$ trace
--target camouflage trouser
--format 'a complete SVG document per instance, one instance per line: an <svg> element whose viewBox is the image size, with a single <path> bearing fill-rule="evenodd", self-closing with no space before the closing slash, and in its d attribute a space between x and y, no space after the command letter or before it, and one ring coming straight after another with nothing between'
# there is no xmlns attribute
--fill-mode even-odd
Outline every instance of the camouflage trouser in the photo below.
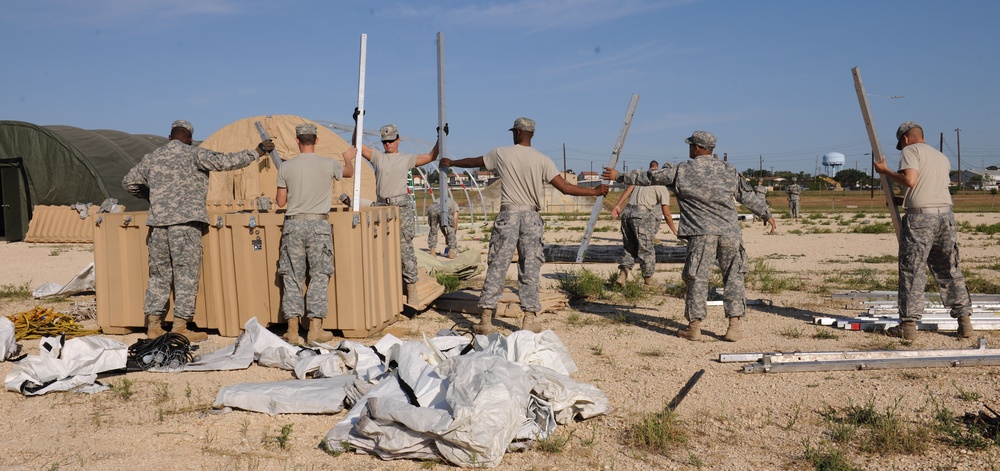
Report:
<svg viewBox="0 0 1000 471"><path fill-rule="evenodd" d="M959 267L959 254L955 221L953 213L944 214L906 214L902 221L898 258L899 277L898 282L898 301L901 320L920 320L924 311L924 296L926 281L926 267L930 268L938 287L943 304L950 309L950 315L954 318L972 314L971 301L964 276Z"/></svg>
<svg viewBox="0 0 1000 471"><path fill-rule="evenodd" d="M621 215L621 229L624 247L624 253L618 267L631 271L637 259L642 271L642 275L645 279L654 275L656 255L655 250L655 237L659 229L660 221L655 212L632 205L627 205Z"/></svg>
<svg viewBox="0 0 1000 471"><path fill-rule="evenodd" d="M741 234L721 236L717 235L688 236L687 255L682 276L686 284L685 315L688 321L703 320L707 315L706 303L708 295L708 283L714 267L718 265L721 269L724 286L724 309L726 317L741 317L746 314L744 278L748 270L746 254L743 247Z"/></svg>
<svg viewBox="0 0 1000 471"><path fill-rule="evenodd" d="M520 305L523 312L541 312L540 293L540 268L544 261L542 236L543 232L543 221L539 214L533 211L501 211L495 219L489 247L487 275L478 304L480 308L495 309L502 294L506 274L516 248L518 255L518 273Z"/></svg>
<svg viewBox="0 0 1000 471"><path fill-rule="evenodd" d="M428 247L432 252L436 250L438 234L439 231L444 234L447 248L451 251L457 250L457 243L455 231L451 225L442 220L441 213L429 211L427 215L429 227L428 237L427 239Z"/></svg>
<svg viewBox="0 0 1000 471"><path fill-rule="evenodd" d="M189 320L194 316L196 298L201 269L202 253L202 237L206 224L198 222L151 228L147 243L149 255L149 282L145 295L144 314L149 315L165 315L172 285L174 292L174 317Z"/></svg>
<svg viewBox="0 0 1000 471"><path fill-rule="evenodd" d="M799 218L799 213L800 201L797 197L789 200L789 211L792 218Z"/></svg>
<svg viewBox="0 0 1000 471"><path fill-rule="evenodd" d="M322 220L285 220L283 225L277 272L281 276L283 283L281 306L284 318L302 317L304 312L306 317L326 318L328 311L328 293L330 276L334 273L332 230L330 222ZM305 300L303 300L303 288L305 288ZM305 285L308 274L308 286Z"/></svg>
<svg viewBox="0 0 1000 471"><path fill-rule="evenodd" d="M399 207L400 217L400 231L401 257L403 281L406 284L416 284L418 277L417 264L414 249L413 242L415 231L415 211L412 204L408 203Z"/></svg>

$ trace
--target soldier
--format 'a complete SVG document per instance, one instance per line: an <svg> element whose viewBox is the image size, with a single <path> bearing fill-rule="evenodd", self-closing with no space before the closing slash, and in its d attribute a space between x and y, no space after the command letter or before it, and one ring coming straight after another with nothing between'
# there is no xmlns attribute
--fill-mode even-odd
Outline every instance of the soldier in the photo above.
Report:
<svg viewBox="0 0 1000 471"><path fill-rule="evenodd" d="M400 207L400 232L402 275L407 294L407 304L413 307L419 306L420 302L416 285L418 278L417 264L413 246L415 214L415 210L408 192L407 178L411 169L435 161L438 156L438 146L436 142L429 154L408 154L399 152L400 138L396 124L388 124L379 129L384 152L362 144L361 153L363 157L369 160L374 168L376 179L376 205L392 205ZM356 149L352 148L347 151L356 154ZM353 118L357 121L357 109ZM448 131L446 124L445 129L446 135Z"/></svg>
<svg viewBox="0 0 1000 471"><path fill-rule="evenodd" d="M285 215L279 252L278 274L281 275L284 289L281 300L282 311L288 324L285 340L293 344L303 344L300 334L300 320L304 313L309 320L307 339L309 343L330 341L334 336L323 329L323 321L328 313L328 294L329 280L334 271L332 231L329 216L332 203L332 180L352 177L354 170L353 159L348 158L343 166L336 159L320 157L314 153L318 139L316 125L309 123L296 125L296 140L300 153L294 158L283 163L278 171L275 201L279 208L289 205ZM303 290L308 274L309 279L303 302Z"/></svg>
<svg viewBox="0 0 1000 471"><path fill-rule="evenodd" d="M800 200L800 195L802 188L797 182L797 177L792 177L791 181L792 183L786 187L786 191L789 205L789 211L792 218L796 220L799 216Z"/></svg>
<svg viewBox="0 0 1000 471"><path fill-rule="evenodd" d="M453 161L447 158L441 159L441 166L450 167L477 168L484 167L497 173L501 181L501 208L495 219L489 247L487 275L478 305L483 311L479 324L473 327L476 333L484 335L493 331L492 319L504 286L504 279L516 248L518 255L518 272L520 304L524 315L521 329L536 332L540 330L536 322L537 313L541 312L539 274L543 261L543 221L538 213L542 208L544 184L549 183L563 194L578 196L598 196L607 194L608 187L602 184L594 188L587 188L569 184L559 173L552 159L531 147L531 142L535 129L535 121L522 117L516 119L511 129L514 146L498 147L482 156Z"/></svg>
<svg viewBox="0 0 1000 471"><path fill-rule="evenodd" d="M917 335L916 322L921 319L924 308L924 296L927 267L931 271L938 287L942 303L950 309L950 315L958 320L958 337L969 338L973 333L971 300L959 262L956 225L952 210L953 202L948 190L950 179L950 160L925 142L922 127L914 121L907 121L897 128L897 150L901 150L899 171L895 172L888 168L883 155L875 164L875 171L886 176L891 180L907 188L901 203L906 210L902 221L898 253L898 299L901 324L888 330L890 335L913 341Z"/></svg>
<svg viewBox="0 0 1000 471"><path fill-rule="evenodd" d="M439 201L432 203L428 209L427 216L429 227L427 243L431 254L437 255L436 250L438 231L445 235L447 255L449 259L453 259L457 257L458 250L457 245L457 237L456 233L459 207L453 198L444 196L447 200L449 211L443 218L441 211L441 205Z"/></svg>
<svg viewBox="0 0 1000 471"><path fill-rule="evenodd" d="M660 226L661 215L655 210L659 208L670 230L676 238L677 232L669 207L669 193L664 186L637 187L631 184L625 191L610 215L614 218L621 214L621 230L625 249L619 267L620 271L617 281L620 286L625 286L629 272L638 259L645 285L652 285L652 277L655 271L655 238ZM650 161L649 171L657 170L659 166L658 162ZM621 207L627 202L624 212Z"/></svg>
<svg viewBox="0 0 1000 471"><path fill-rule="evenodd" d="M679 237L687 240L687 255L682 276L686 284L685 315L690 325L677 335L694 341L701 339L701 323L706 316L706 301L708 293L708 281L715 261L721 269L724 285L724 310L729 323L724 340L735 341L741 338L740 321L746 312L744 277L748 267L735 205L737 200L771 226L771 234L776 230L776 224L766 204L732 166L713 157L712 152L716 145L716 136L704 131L696 131L684 141L689 145L690 160L677 165L665 164L660 170L645 172L638 170L619 175L616 169L605 168L603 178L636 185L665 185L676 195L681 214Z"/></svg>
<svg viewBox="0 0 1000 471"><path fill-rule="evenodd" d="M151 229L147 241L149 256L149 281L145 296L144 310L148 337L154 338L164 334L161 324L169 302L172 284L174 295L174 321L171 332L182 334L193 342L206 339L208 334L187 330L187 323L193 319L202 259L202 236L207 227L208 219L206 201L210 171L225 171L243 168L275 148L270 140L262 141L256 148L229 154L223 154L192 146L193 126L185 119L172 122L168 143L147 155L123 178L122 185L131 195L149 200L150 208L146 224Z"/></svg>

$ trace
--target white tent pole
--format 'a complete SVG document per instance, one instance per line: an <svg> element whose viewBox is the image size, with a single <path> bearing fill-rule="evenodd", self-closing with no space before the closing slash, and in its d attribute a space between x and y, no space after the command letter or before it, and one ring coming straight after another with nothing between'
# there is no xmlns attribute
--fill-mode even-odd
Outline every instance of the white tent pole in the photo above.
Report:
<svg viewBox="0 0 1000 471"><path fill-rule="evenodd" d="M361 149L363 144L362 134L364 117L364 103L366 60L366 50L367 34L361 34L360 43L360 50L358 92L358 117L356 123L356 130L353 144L357 151L354 164L354 183L352 203L352 210L356 212L360 209L361 166L361 161L363 157Z"/></svg>

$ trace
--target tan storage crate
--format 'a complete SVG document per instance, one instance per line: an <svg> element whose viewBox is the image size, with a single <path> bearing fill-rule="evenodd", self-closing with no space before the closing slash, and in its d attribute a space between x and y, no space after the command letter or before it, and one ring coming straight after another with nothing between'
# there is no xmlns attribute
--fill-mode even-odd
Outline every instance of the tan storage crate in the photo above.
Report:
<svg viewBox="0 0 1000 471"><path fill-rule="evenodd" d="M280 309L281 283L276 273L283 220L282 213L241 212L210 214L210 225L203 238L203 261L194 321L199 327L218 330L222 336L238 336L246 321L255 316L263 326L284 322ZM333 232L335 271L329 286L329 311L324 326L350 338L364 337L376 333L395 321L403 303L400 259L398 207L384 206L360 209L359 213L335 210L329 214ZM148 253L145 243L149 231L145 224L146 212L104 214L95 231L95 267L99 325L107 333L123 333L144 327L143 303L148 277Z"/></svg>

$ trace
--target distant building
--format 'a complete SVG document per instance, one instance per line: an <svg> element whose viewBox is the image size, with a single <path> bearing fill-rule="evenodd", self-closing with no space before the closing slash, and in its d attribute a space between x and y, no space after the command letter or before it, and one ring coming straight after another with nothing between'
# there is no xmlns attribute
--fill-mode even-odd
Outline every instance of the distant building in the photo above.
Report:
<svg viewBox="0 0 1000 471"><path fill-rule="evenodd" d="M578 176L578 182L581 183L588 182L601 181L601 175L596 172L587 171L583 171Z"/></svg>

